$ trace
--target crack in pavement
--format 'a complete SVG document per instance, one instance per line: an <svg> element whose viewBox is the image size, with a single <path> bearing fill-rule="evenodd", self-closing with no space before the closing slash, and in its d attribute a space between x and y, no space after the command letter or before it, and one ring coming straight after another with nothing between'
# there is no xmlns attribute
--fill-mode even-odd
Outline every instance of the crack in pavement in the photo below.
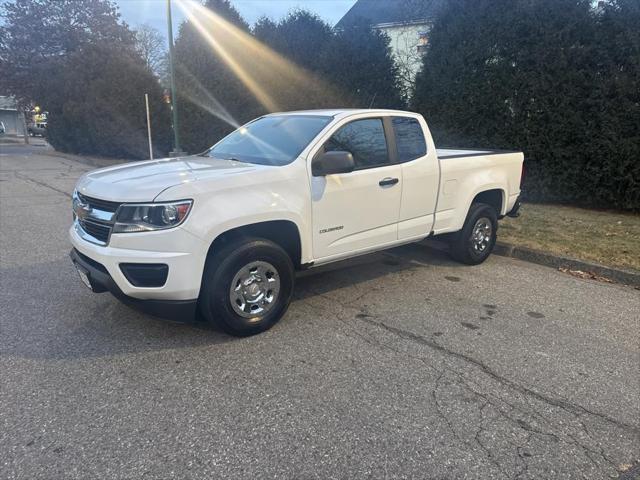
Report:
<svg viewBox="0 0 640 480"><path fill-rule="evenodd" d="M448 429L460 445L473 449L472 445L459 434L445 413L437 397L437 390L439 387L442 376L451 369L441 367L439 370L429 363L424 357L413 355L399 350L395 348L388 343L382 343L376 339L364 334L354 327L352 323L342 318L341 314L352 308L344 306L341 302L334 303L334 306L342 307L340 311L334 311L323 309L307 301L307 306L318 313L329 314L343 326L345 335L354 338L358 338L373 347L390 351L395 354L412 359L421 363L438 375L434 387L431 392L431 397L435 407L435 411L438 416L446 425ZM477 442L481 449L485 452L485 456L489 463L505 476L508 476L501 466L483 446L480 442ZM336 300L324 294L316 292L317 296L333 302ZM368 293L365 293L356 298L364 297ZM358 315L369 316L366 314L362 313Z"/></svg>
<svg viewBox="0 0 640 480"><path fill-rule="evenodd" d="M388 325L386 323L377 321L370 317L364 317L358 319L383 329L400 337L429 347L439 351L449 356L463 360L478 367L485 373L500 383L513 389L525 395L531 396L544 403L561 409L577 416L586 414L600 418L620 428L625 429L640 436L640 428L635 426L618 420L605 414L593 411L583 406L572 403L566 400L551 397L519 384L499 374L482 362L466 354L452 350L440 344L421 335L412 332Z"/></svg>
<svg viewBox="0 0 640 480"><path fill-rule="evenodd" d="M421 362L438 375L431 395L436 413L456 440L471 449L482 453L483 457L504 476L510 477L509 470L513 473L513 479L531 475L529 462L533 460L544 462L545 455L524 452L524 448L543 448L549 455L562 454L573 446L582 452L584 462L580 462L580 457L571 458L569 463L564 459L565 465L573 465L575 473L584 477L602 474L606 471L619 473L617 464L610 458L601 442L594 438L583 420L584 416L591 416L638 437L639 428L602 413L591 410L563 399L551 397L504 377L479 360L471 356L448 348L427 337L379 321L364 308L352 307L372 292L366 290L355 299L350 298L348 304L333 296L318 292L314 293L329 302L330 308L323 307L321 311L332 315L349 332L369 344ZM424 357L394 348L391 342L383 343L375 335L367 334L356 328L350 319L354 318L403 340L438 351L448 358L460 360L479 369L495 382L522 396L520 401L525 403L521 406L511 403L500 394L482 392L483 387L466 378L465 374L452 367L437 368ZM479 410L481 417L469 439L464 438L466 431L462 426L459 434L438 397L443 377L448 372L453 374L461 386L471 394L483 400ZM493 448L482 437L489 433L487 439L497 441L490 434L497 432L499 417L505 421L514 435L520 428L526 438L516 443L506 440L514 448L505 450L498 445ZM569 423L544 416L533 400L571 415ZM490 405L495 414L492 420L483 417L483 411ZM500 456L515 456L511 461ZM537 437L535 447L528 446ZM465 417L465 425L469 426L469 419ZM445 398L456 397L450 393ZM321 310L315 304L312 309ZM566 446L552 446L560 443Z"/></svg>
<svg viewBox="0 0 640 480"><path fill-rule="evenodd" d="M444 353L448 356L461 359L478 367L501 385L508 387L527 397L532 397L539 401L551 406L559 408L564 411L578 417L585 414L592 415L629 432L637 435L638 429L634 426L616 420L610 417L562 400L550 398L503 377L492 370L481 362L465 354L453 351L429 339L411 332L393 327L369 317L357 317L363 321L388 331L404 339L408 339L421 345L425 345ZM448 369L457 376L461 384L472 393L485 401L480 408L481 412L488 404L493 406L496 413L513 425L526 431L528 436L525 445L529 443L533 434L551 438L555 441L573 445L581 450L596 471L600 471L607 466L617 472L617 465L606 453L602 445L590 446L581 441L569 432L558 434L537 429L522 420L515 419L500 409L490 397L474 389L466 382L461 373L454 370ZM481 441L480 436L483 431L488 431L481 419L479 427L473 438L475 442L488 458L505 476L509 477L508 473L492 452L490 448ZM445 413L437 397L437 393L444 372L438 378L432 394L437 410L438 416L444 420L450 430L458 440L467 443L458 433ZM521 478L524 472L528 470L528 461L525 457L517 455L524 465L514 477ZM583 421L579 421L582 430L590 440L595 441ZM606 466L595 460L592 455L598 455L604 462ZM545 424L550 424L548 420L541 418ZM533 412L522 412L531 416ZM553 430L554 425L546 425ZM505 399L499 398L500 403Z"/></svg>
<svg viewBox="0 0 640 480"><path fill-rule="evenodd" d="M47 188L56 192L62 194L71 199L72 195L67 192L50 185L44 182L34 179L22 174L15 170L14 172L15 177L28 182L38 185L42 187Z"/></svg>

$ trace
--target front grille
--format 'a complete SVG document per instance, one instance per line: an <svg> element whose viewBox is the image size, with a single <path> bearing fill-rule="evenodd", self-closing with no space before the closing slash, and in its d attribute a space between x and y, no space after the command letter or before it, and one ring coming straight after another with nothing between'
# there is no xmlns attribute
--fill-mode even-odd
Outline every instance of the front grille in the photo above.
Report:
<svg viewBox="0 0 640 480"><path fill-rule="evenodd" d="M82 203L87 204L93 209L114 213L122 203L116 202L98 199L91 197L86 196L78 193L78 196Z"/></svg>
<svg viewBox="0 0 640 480"><path fill-rule="evenodd" d="M79 220L79 224L84 231L96 239L106 244L108 241L112 226L110 225L100 223L96 221L90 220Z"/></svg>
<svg viewBox="0 0 640 480"><path fill-rule="evenodd" d="M88 241L102 245L107 245L114 221L115 213L122 203L98 199L77 193L78 205L74 199L74 210L78 215L77 220L80 227L84 234L80 234Z"/></svg>

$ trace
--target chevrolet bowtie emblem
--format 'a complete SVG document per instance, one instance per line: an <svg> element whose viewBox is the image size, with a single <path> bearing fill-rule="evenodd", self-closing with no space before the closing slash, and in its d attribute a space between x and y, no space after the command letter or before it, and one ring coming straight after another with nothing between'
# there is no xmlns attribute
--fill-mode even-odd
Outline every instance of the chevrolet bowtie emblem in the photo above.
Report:
<svg viewBox="0 0 640 480"><path fill-rule="evenodd" d="M91 209L90 205L84 203L78 202L76 205L75 212L78 217L78 218L83 219L87 218L90 214L92 211L92 207Z"/></svg>

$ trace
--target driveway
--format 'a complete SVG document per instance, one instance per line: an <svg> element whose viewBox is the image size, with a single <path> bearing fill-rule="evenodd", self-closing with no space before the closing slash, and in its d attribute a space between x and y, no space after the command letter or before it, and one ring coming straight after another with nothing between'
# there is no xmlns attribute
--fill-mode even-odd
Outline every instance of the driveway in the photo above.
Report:
<svg viewBox="0 0 640 480"><path fill-rule="evenodd" d="M640 292L630 287L574 278L553 269L495 256L479 267L460 266L436 250L418 244L360 258L300 276L290 311L277 326L265 334L245 339L232 338L202 326L171 323L138 313L106 294L91 294L79 281L68 257L67 229L71 221L70 194L77 178L92 167L48 154L46 147L0 145L0 479L280 478L478 478L637 478L640 449Z"/></svg>

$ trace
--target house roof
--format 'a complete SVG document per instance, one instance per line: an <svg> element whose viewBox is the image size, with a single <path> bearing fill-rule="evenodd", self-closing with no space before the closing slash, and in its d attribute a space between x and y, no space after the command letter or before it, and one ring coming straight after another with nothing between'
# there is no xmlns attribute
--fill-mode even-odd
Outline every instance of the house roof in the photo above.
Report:
<svg viewBox="0 0 640 480"><path fill-rule="evenodd" d="M347 28L361 21L365 21L370 25L374 25L394 23L415 23L433 18L437 10L445 0L357 0L350 10L338 21L335 28Z"/></svg>

